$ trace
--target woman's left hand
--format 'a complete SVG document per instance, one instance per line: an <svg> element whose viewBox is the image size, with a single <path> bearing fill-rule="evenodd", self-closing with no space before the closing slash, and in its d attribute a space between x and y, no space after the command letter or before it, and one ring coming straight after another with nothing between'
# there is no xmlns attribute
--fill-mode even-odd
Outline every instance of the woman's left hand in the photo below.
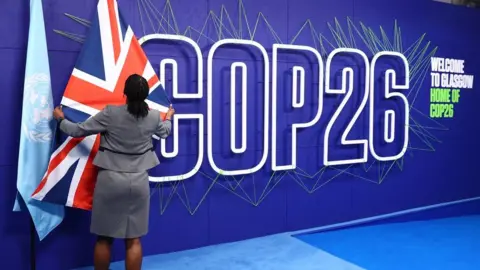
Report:
<svg viewBox="0 0 480 270"><path fill-rule="evenodd" d="M53 112L53 116L56 120L63 119L64 119L64 114L61 106L59 106L55 108Z"/></svg>
<svg viewBox="0 0 480 270"><path fill-rule="evenodd" d="M172 120L171 119L175 113L175 110L171 104L169 108L169 109L166 115L166 119L168 120Z"/></svg>

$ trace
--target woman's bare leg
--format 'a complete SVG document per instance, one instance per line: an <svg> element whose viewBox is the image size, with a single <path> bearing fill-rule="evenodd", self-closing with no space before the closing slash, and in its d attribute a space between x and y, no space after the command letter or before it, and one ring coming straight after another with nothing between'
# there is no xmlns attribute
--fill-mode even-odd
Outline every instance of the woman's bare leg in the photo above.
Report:
<svg viewBox="0 0 480 270"><path fill-rule="evenodd" d="M140 238L134 238L132 239L125 239L126 255L126 259L125 264L126 270L141 270L142 260L143 257L142 252L142 247L141 243Z"/></svg>
<svg viewBox="0 0 480 270"><path fill-rule="evenodd" d="M113 241L113 238L108 237L98 236L95 246L94 251L94 269L97 270L109 270L110 263L111 257L111 249Z"/></svg>

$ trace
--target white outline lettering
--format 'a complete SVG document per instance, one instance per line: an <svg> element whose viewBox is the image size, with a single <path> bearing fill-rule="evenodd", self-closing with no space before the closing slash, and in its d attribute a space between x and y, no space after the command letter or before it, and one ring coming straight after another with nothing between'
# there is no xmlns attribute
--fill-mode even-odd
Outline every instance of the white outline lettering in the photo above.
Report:
<svg viewBox="0 0 480 270"><path fill-rule="evenodd" d="M370 72L368 59L365 53L357 49L343 48L333 50L328 57L326 65L326 81L325 92L329 94L339 94L346 95L327 125L324 138L324 166L342 165L360 163L365 163L368 159L368 139L352 140L347 140L347 137L361 113L364 109L368 100L369 84L369 72ZM352 159L331 161L328 154L330 133L333 125L349 100L353 93L354 89L353 77L354 73L353 69L349 67L344 68L342 72L342 89L332 89L330 86L330 69L333 58L340 53L352 53L360 55L363 59L365 66L365 92L363 98L359 107L343 133L341 137L341 145L363 145L363 156L358 159ZM347 75L349 82L349 86L347 90Z"/></svg>
<svg viewBox="0 0 480 270"><path fill-rule="evenodd" d="M404 155L407 149L409 138L409 106L408 99L402 93L390 91L390 87L396 90L405 90L409 89L410 79L408 59L401 53L384 51L376 54L371 61L370 84L370 102L369 133L370 141L369 146L372 156L379 161L390 161L399 159ZM389 69L385 71L385 86L384 97L387 99L394 97L398 97L403 100L405 112L404 135L404 140L402 150L397 155L383 157L378 155L375 150L374 141L374 114L375 76L375 67L377 60L384 56L389 56L398 57L403 61L405 76L405 84L397 84L396 77L396 73L394 69ZM395 113L393 110L389 110L385 112L385 124L384 138L387 143L393 142L395 138ZM387 130L391 124L391 137L387 136L388 131ZM387 120L387 113L392 115L392 121ZM390 79L392 80L392 84L390 84Z"/></svg>
<svg viewBox="0 0 480 270"><path fill-rule="evenodd" d="M302 67L298 66L294 66L292 71L293 73L293 90L292 88L293 93L292 100L293 98L292 104L293 102L292 107L295 108L300 108L304 106L305 96L305 71ZM297 94L298 88L298 76L300 76L300 89L299 98L297 97L298 93Z"/></svg>
<svg viewBox="0 0 480 270"><path fill-rule="evenodd" d="M164 70L166 64L172 64L173 68L172 76L173 90L173 98L178 99L201 99L203 96L203 58L200 47L191 39L185 36L164 34L150 34L139 39L139 44L142 45L146 42L152 40L168 40L181 41L190 44L195 52L197 60L197 82L197 93L178 93L178 73L177 62L172 59L164 59L160 64L160 73L161 83L164 84L165 77ZM161 154L166 158L172 158L178 156L179 133L178 135L179 120L184 119L197 119L199 128L198 133L198 157L194 168L187 173L179 175L155 177L150 176L150 182L161 182L185 180L195 175L200 169L203 162L204 152L204 116L201 114L183 114L179 113L174 116L174 126L173 137L174 143L173 150L170 154L165 151L165 140L161 138Z"/></svg>
<svg viewBox="0 0 480 270"><path fill-rule="evenodd" d="M323 109L323 88L324 76L323 69L324 65L321 56L318 51L311 47L298 45L278 44L273 44L272 69L272 170L276 171L289 170L294 170L297 166L297 129L310 127L315 125L320 119ZM300 123L292 124L292 164L280 166L277 165L277 153L276 149L277 143L277 74L278 70L277 66L278 62L278 49L298 50L312 52L316 57L319 65L318 102L319 106L317 113L312 121L305 123ZM292 107L297 108L303 107L304 103L305 81L305 74L302 67L295 66L293 70L293 84L292 91L293 98L292 103ZM296 85L297 87L296 74L300 69L300 78L301 82L300 93L300 102L296 103ZM301 105L300 107L296 107L295 105Z"/></svg>
<svg viewBox="0 0 480 270"><path fill-rule="evenodd" d="M249 40L229 39L225 39L217 42L210 49L207 62L207 139L207 154L210 165L215 172L228 176L250 174L259 171L265 164L268 157L269 145L269 88L270 90L269 81L269 69L270 71L268 54L264 47L257 42ZM263 129L264 137L264 144L262 157L259 163L251 169L230 170L223 170L215 164L213 156L213 138L212 134L213 130L213 121L212 116L213 106L212 95L213 84L212 80L213 76L213 57L217 49L222 46L227 44L248 45L256 47L262 53L264 65L264 131Z"/></svg>
<svg viewBox="0 0 480 270"><path fill-rule="evenodd" d="M344 165L368 162L368 150L376 160L387 161L399 159L406 153L409 137L409 107L407 98L401 93L389 91L409 89L410 78L408 61L402 53L392 52L383 52L377 53L370 62L365 53L357 49L341 48L333 50L329 55L325 66L318 51L308 46L283 44L273 44L272 75L272 154L272 170L276 171L296 169L297 165L297 129L311 127L318 123L323 112L324 94L336 94L345 96L341 103L330 120L325 131L323 155L325 166ZM207 155L211 168L218 173L228 176L251 174L257 172L265 165L269 151L269 126L270 116L269 103L270 88L269 84L270 76L269 58L266 49L257 42L251 40L225 39L217 42L210 49L207 60ZM223 170L215 164L213 156L213 96L213 57L218 48L228 44L253 46L262 53L264 68L264 115L263 138L264 144L262 157L257 165L250 169L230 170ZM307 123L298 123L292 124L292 161L290 165L277 166L277 93L278 49L307 51L313 53L317 58L319 65L318 99L319 107L314 119ZM404 139L402 150L397 155L384 157L377 154L374 148L375 76L375 67L377 60L384 56L393 56L398 57L403 61L406 77L405 84L397 84L395 69L389 69L385 71L385 98L400 97L404 103L405 112ZM341 53L350 53L359 56L363 59L365 67L359 66L365 73L365 92L358 108L341 136L341 145L358 145L363 148L362 157L344 160L329 160L329 141L333 125L356 90L354 86L354 71L352 67L344 67L342 71L342 84L340 89L331 88L331 64L334 58ZM230 92L230 111L231 115L230 128L230 149L235 154L241 154L247 151L247 91L248 73L247 65L242 62L234 62L230 67L231 71ZM163 59L160 63L160 83L165 84L165 71L166 65L172 65L172 77L173 99L203 99L203 57L200 47L191 39L185 36L164 34L150 34L139 39L140 46L150 40L169 40L186 42L194 49L197 60L197 93L179 93L178 84L178 64L176 60L169 58ZM197 119L199 126L198 140L199 145L197 162L192 170L185 174L172 176L156 177L149 177L152 182L174 181L187 179L195 175L199 170L203 162L204 150L204 114L178 114L174 117L174 128L178 129L181 120ZM303 108L305 104L305 69L301 66L292 66L292 108L297 109ZM370 98L368 139L346 140L348 136ZM236 141L236 82L237 68L241 69L242 74L241 99L241 145L237 148ZM383 132L383 138L386 143L394 143L396 134L395 123L398 117L393 109L384 111L385 125ZM165 148L165 140L161 139L161 155L166 158L173 158L178 156L179 150L179 133L177 129L173 136L173 151L167 152Z"/></svg>
<svg viewBox="0 0 480 270"><path fill-rule="evenodd" d="M247 67L245 63L241 62L236 62L231 65L231 77L230 96L231 100L230 105L231 118L230 125L230 147L232 152L238 154L244 153L247 148ZM241 108L241 145L238 149L235 144L236 140L236 101L235 97L236 93L236 68L241 68L242 75L241 100L242 103Z"/></svg>
<svg viewBox="0 0 480 270"><path fill-rule="evenodd" d="M172 89L175 97L175 93L179 94L178 93L178 66L176 61L173 59L166 58L168 59L163 59L160 63L160 82L164 88L166 83L165 74L165 69L167 64L172 65ZM169 158L173 158L177 156L179 151L178 147L179 141L178 135L178 131L173 133L173 148L172 152L167 152L166 147L166 139L161 139L160 141L161 145L160 149L162 157ZM178 127L178 114L174 119L174 127Z"/></svg>

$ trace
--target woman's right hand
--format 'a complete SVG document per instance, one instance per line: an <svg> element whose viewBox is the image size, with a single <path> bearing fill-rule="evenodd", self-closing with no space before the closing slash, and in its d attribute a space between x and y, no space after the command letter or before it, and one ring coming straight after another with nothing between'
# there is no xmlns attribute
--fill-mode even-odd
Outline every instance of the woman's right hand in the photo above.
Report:
<svg viewBox="0 0 480 270"><path fill-rule="evenodd" d="M171 120L171 117L175 114L175 110L171 104L169 108L169 109L166 115L166 119L169 120Z"/></svg>
<svg viewBox="0 0 480 270"><path fill-rule="evenodd" d="M59 106L55 108L53 112L53 116L58 122L58 120L66 118L64 116L64 114L62 108L62 106Z"/></svg>

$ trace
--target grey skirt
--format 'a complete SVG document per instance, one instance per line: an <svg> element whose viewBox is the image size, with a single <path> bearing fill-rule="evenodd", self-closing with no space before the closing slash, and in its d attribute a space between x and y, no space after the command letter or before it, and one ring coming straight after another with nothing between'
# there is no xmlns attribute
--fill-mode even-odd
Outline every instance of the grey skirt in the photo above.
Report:
<svg viewBox="0 0 480 270"><path fill-rule="evenodd" d="M148 230L150 198L149 181L147 172L133 173L118 172L100 169L98 175L93 198L91 229L91 233L101 236L124 239L128 239L141 237L147 234Z"/></svg>

